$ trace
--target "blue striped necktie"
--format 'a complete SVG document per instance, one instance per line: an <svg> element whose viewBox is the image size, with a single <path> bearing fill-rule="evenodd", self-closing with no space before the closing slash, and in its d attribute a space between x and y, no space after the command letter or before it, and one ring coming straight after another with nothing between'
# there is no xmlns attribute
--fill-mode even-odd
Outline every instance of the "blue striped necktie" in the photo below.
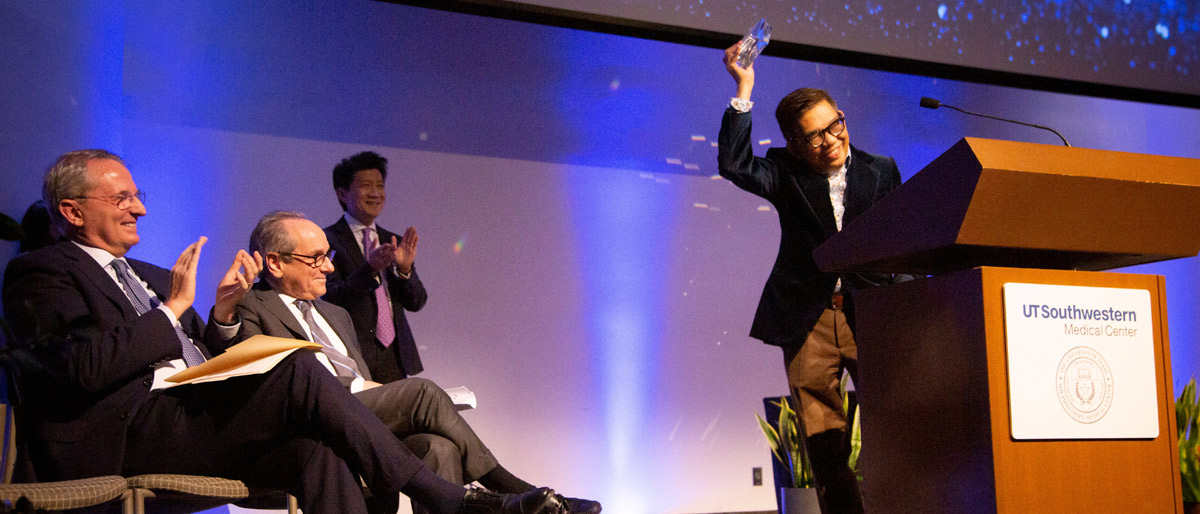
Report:
<svg viewBox="0 0 1200 514"><path fill-rule="evenodd" d="M127 297L140 316L158 306L157 298L152 300L145 289L130 273L129 265L123 259L114 259L111 264L116 273L119 282ZM183 357L186 364L190 367L205 362L205 358L183 331L179 325L172 323L180 343Z"/></svg>

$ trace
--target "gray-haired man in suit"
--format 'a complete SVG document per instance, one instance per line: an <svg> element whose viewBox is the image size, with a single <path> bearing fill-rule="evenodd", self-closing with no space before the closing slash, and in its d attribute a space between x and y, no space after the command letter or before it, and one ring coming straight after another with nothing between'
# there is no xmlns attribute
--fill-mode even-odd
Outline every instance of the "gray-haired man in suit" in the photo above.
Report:
<svg viewBox="0 0 1200 514"><path fill-rule="evenodd" d="M320 299L326 289L326 277L334 268L330 245L320 227L298 212L275 211L262 217L251 235L250 248L263 256L262 280L238 303L237 311L242 321L240 332L228 344L256 334L311 340L326 346L317 359L417 454L422 455L428 467L443 478L460 483L476 481L495 491L516 494L535 490L534 486L512 475L501 465L456 410L452 401L440 387L426 379L408 378L381 384L374 382L357 346L354 327L348 313L340 307ZM558 497L568 506L571 513L599 513L601 505L593 501ZM420 506L414 503L414 511L422 512Z"/></svg>

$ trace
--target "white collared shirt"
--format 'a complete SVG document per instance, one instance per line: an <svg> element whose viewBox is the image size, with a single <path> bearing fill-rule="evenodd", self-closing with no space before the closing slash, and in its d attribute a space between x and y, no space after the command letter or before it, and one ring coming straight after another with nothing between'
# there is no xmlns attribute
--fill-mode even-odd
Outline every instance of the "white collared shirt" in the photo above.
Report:
<svg viewBox="0 0 1200 514"><path fill-rule="evenodd" d="M827 176L829 184L830 199L834 214L836 227L839 232L842 230L845 207L845 193L847 185L847 173L850 162L849 154L846 160L840 168Z"/></svg>
<svg viewBox="0 0 1200 514"><path fill-rule="evenodd" d="M840 232L843 226L843 219L845 211L845 193L847 186L847 173L850 163L850 154L840 168L827 176L829 184L830 200L835 219L836 228ZM840 292L841 288L841 282L839 277L836 284L834 292Z"/></svg>
<svg viewBox="0 0 1200 514"><path fill-rule="evenodd" d="M346 357L350 357L345 344L340 338L337 333L314 306L311 311L318 326L324 333L334 349ZM302 313L296 305L297 298L280 292L276 291L280 298L288 308L304 331L309 341L315 341ZM334 365L323 353L317 352L316 356L319 362L329 370L332 374L337 375ZM363 377L356 377L351 384L351 394L363 391L364 381Z"/></svg>
<svg viewBox="0 0 1200 514"><path fill-rule="evenodd" d="M367 255L366 249L363 247L362 238L362 233L364 229L369 229L372 233L372 237L376 242L377 245L381 243L376 225L373 220L369 226L363 224L347 212L342 216L348 224L351 232L354 236L354 239L365 259Z"/></svg>

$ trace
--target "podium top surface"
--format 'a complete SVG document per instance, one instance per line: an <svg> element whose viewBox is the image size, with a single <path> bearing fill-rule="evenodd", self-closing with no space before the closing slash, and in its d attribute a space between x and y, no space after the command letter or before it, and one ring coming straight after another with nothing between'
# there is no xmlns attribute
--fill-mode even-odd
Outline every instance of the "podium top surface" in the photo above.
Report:
<svg viewBox="0 0 1200 514"><path fill-rule="evenodd" d="M1200 254L1200 160L965 137L814 251L814 256L822 271L876 271L921 274L937 274L980 266L998 266L1055 269L1103 270Z"/></svg>

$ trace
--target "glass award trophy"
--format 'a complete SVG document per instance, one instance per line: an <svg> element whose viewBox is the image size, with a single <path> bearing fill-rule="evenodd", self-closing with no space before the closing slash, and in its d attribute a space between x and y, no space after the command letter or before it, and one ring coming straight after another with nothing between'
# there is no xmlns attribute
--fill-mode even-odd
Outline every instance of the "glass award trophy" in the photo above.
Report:
<svg viewBox="0 0 1200 514"><path fill-rule="evenodd" d="M740 42L739 46L737 64L743 68L748 68L767 45L770 39L771 27L765 19L761 19L744 37Z"/></svg>

